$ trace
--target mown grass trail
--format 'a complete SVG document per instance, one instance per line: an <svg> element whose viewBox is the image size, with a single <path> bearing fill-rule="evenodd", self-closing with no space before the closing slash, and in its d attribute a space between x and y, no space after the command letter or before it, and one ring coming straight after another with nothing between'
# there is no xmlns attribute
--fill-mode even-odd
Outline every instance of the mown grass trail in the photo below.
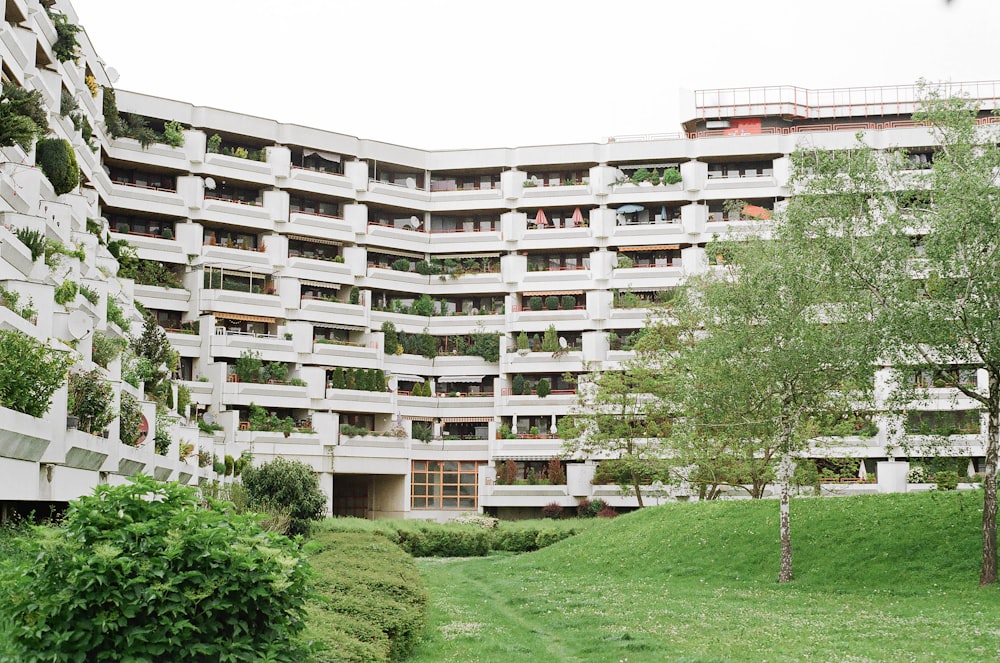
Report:
<svg viewBox="0 0 1000 663"><path fill-rule="evenodd" d="M776 585L778 557L777 504L772 502L668 505L623 517L534 554L466 560L417 560L432 595L431 624L409 661L479 663L542 662L779 661L1000 661L1000 590L978 588L978 530L982 493L935 493L793 501L793 537L797 579L789 586Z"/></svg>

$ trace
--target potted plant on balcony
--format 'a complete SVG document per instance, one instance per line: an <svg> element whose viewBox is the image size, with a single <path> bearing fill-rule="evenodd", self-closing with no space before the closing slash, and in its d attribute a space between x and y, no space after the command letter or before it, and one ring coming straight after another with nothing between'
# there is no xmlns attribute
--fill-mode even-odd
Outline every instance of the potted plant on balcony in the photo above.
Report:
<svg viewBox="0 0 1000 663"><path fill-rule="evenodd" d="M535 391L537 396L540 398L544 398L551 393L551 388L549 382L546 378L541 378L536 385Z"/></svg>
<svg viewBox="0 0 1000 663"><path fill-rule="evenodd" d="M517 353L521 356L525 356L530 353L529 338L525 331L522 330L518 335L516 341L516 345Z"/></svg>

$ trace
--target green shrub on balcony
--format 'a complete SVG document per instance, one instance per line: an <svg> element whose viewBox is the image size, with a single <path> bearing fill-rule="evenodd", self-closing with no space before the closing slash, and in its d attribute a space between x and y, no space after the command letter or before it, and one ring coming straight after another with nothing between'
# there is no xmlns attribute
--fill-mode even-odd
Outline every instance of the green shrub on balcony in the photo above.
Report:
<svg viewBox="0 0 1000 663"><path fill-rule="evenodd" d="M531 311L541 311L543 307L543 299L539 296L531 296L528 301L528 306Z"/></svg>
<svg viewBox="0 0 1000 663"><path fill-rule="evenodd" d="M404 272L409 272L411 268L411 264L409 259L403 258L398 258L391 263L390 267L392 270Z"/></svg>
<svg viewBox="0 0 1000 663"><path fill-rule="evenodd" d="M575 310L577 303L576 297L572 295L562 295L560 302L561 308L564 310Z"/></svg>
<svg viewBox="0 0 1000 663"><path fill-rule="evenodd" d="M681 182L683 178L679 170L675 168L669 168L664 170L661 178L663 183L667 185L673 185Z"/></svg>
<svg viewBox="0 0 1000 663"><path fill-rule="evenodd" d="M556 352L560 349L558 337L558 333L554 325L549 325L546 329L541 344L541 350L544 352Z"/></svg>
<svg viewBox="0 0 1000 663"><path fill-rule="evenodd" d="M77 61L78 57L79 44L76 36L81 30L80 26L70 23L68 18L65 14L49 11L48 14L54 25L58 37L52 46L52 52L60 62Z"/></svg>
<svg viewBox="0 0 1000 663"><path fill-rule="evenodd" d="M435 310L435 301L427 294L423 294L414 301L410 309L410 313L413 315L429 317L433 315Z"/></svg>
<svg viewBox="0 0 1000 663"><path fill-rule="evenodd" d="M234 372L240 382L259 382L261 378L261 374L263 367L259 352L247 349L243 351L240 356L236 361L234 367Z"/></svg>
<svg viewBox="0 0 1000 663"><path fill-rule="evenodd" d="M183 126L175 120L173 120L166 123L164 127L163 138L163 142L168 145L174 147L183 147L184 141Z"/></svg>
<svg viewBox="0 0 1000 663"><path fill-rule="evenodd" d="M0 405L36 417L44 416L50 408L52 396L66 380L67 370L73 362L69 355L52 349L31 337L19 332L10 330L0 330Z"/></svg>
<svg viewBox="0 0 1000 663"><path fill-rule="evenodd" d="M38 141L36 148L36 162L52 185L57 195L65 194L74 190L79 184L79 171L74 150L67 140L58 138L45 138Z"/></svg>
<svg viewBox="0 0 1000 663"><path fill-rule="evenodd" d="M12 83L4 82L0 94L0 146L11 146L16 144L26 151L30 151L32 145L36 139L40 139L49 132L47 113L40 90L27 90Z"/></svg>
<svg viewBox="0 0 1000 663"><path fill-rule="evenodd" d="M544 398L551 393L551 388L548 379L545 378L541 378L536 385L535 389L536 395L540 398Z"/></svg>
<svg viewBox="0 0 1000 663"><path fill-rule="evenodd" d="M68 409L70 415L78 417L79 421L78 427L87 432L101 432L114 419L117 413L112 409L113 389L100 370L95 368L89 371L72 373L69 378Z"/></svg>
<svg viewBox="0 0 1000 663"><path fill-rule="evenodd" d="M560 302L559 297L554 295L546 296L544 301L546 309L552 311L558 310Z"/></svg>
<svg viewBox="0 0 1000 663"><path fill-rule="evenodd" d="M525 380L524 376L520 374L516 374L512 379L512 393L515 395L523 395L525 392Z"/></svg>
<svg viewBox="0 0 1000 663"><path fill-rule="evenodd" d="M79 288L76 282L68 280L57 286L54 292L54 299L57 304L64 305L69 302L74 301L79 291Z"/></svg>

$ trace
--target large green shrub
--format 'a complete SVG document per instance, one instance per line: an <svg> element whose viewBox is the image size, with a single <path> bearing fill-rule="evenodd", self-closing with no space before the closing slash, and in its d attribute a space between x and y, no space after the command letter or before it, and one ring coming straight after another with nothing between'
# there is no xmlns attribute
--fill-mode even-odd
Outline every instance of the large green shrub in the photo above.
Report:
<svg viewBox="0 0 1000 663"><path fill-rule="evenodd" d="M121 443L131 446L136 446L139 441L139 429L142 418L142 413L138 400L129 393L123 390L121 394L119 432Z"/></svg>
<svg viewBox="0 0 1000 663"><path fill-rule="evenodd" d="M43 98L39 90L27 90L12 83L4 82L0 96L0 146L18 145L27 152L37 138L43 137L49 130L48 120Z"/></svg>
<svg viewBox="0 0 1000 663"><path fill-rule="evenodd" d="M200 509L197 490L140 476L125 486L98 485L94 495L71 502L62 528L48 529L28 544L31 554L7 574L0 602L0 615L8 623L7 646L15 661L302 661L305 653L295 637L304 629L307 565L285 537L263 532L251 517L234 514L225 504L213 503L211 509Z"/></svg>
<svg viewBox="0 0 1000 663"><path fill-rule="evenodd" d="M39 140L36 146L36 163L52 185L56 194L61 195L73 191L79 183L79 169L74 151L68 140L57 138L44 138Z"/></svg>
<svg viewBox="0 0 1000 663"><path fill-rule="evenodd" d="M308 534L311 520L317 520L323 516L327 499L319 487L317 476L311 467L299 461L289 460L280 457L259 467L248 466L243 473L243 482L251 504L269 504L290 509L289 534Z"/></svg>
<svg viewBox="0 0 1000 663"><path fill-rule="evenodd" d="M69 378L69 413L79 418L79 428L84 431L97 433L103 430L114 418L116 414L112 408L113 389L100 370L95 368L89 371L72 373Z"/></svg>
<svg viewBox="0 0 1000 663"><path fill-rule="evenodd" d="M0 329L0 405L36 417L44 416L49 410L52 396L66 380L67 371L72 362L68 354L57 351L20 332Z"/></svg>

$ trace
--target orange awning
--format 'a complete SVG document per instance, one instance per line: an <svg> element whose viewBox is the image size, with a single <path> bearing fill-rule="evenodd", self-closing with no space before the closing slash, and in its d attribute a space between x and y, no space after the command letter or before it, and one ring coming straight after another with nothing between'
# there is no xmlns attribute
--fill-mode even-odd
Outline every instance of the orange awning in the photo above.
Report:
<svg viewBox="0 0 1000 663"><path fill-rule="evenodd" d="M307 236L301 235L289 234L285 236L290 240L303 241L317 244L321 244L339 246L343 246L343 242L321 238Z"/></svg>
<svg viewBox="0 0 1000 663"><path fill-rule="evenodd" d="M246 321L272 323L276 323L276 318L271 317L242 314L215 312L212 314L217 318L239 321Z"/></svg>

